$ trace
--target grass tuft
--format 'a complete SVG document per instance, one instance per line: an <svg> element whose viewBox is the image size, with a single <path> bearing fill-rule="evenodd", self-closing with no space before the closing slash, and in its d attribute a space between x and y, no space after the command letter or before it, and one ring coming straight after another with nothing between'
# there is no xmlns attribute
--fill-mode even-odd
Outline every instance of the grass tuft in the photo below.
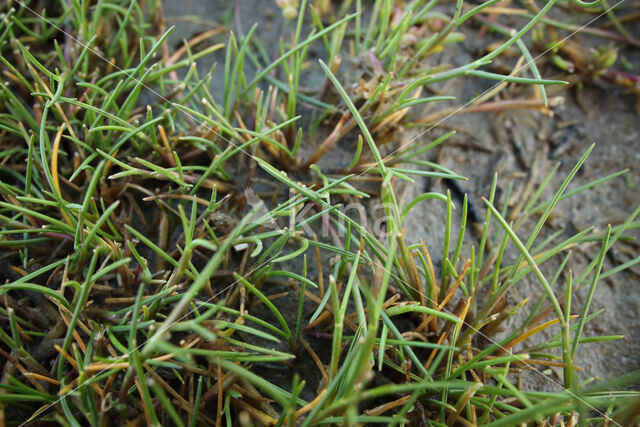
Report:
<svg viewBox="0 0 640 427"><path fill-rule="evenodd" d="M631 423L639 394L624 388L639 381L638 372L607 382L582 383L575 355L584 344L620 339L621 335L585 336L585 326L602 312L591 309L599 281L634 265L640 257L603 271L606 253L639 226L636 211L623 223L609 226L605 233L589 228L567 237L564 232L543 233L557 204L623 174L624 170L572 189L568 187L594 146L587 150L549 200L543 197L556 169L516 207L500 206L495 175L478 237L467 232L473 207L465 194L459 210L450 192L424 191L405 203L399 185L424 179L464 181L464 175L426 159L453 131L431 140L422 134L400 144L398 136L416 126L431 129L450 116L464 112L529 107L549 113L554 105L545 88L565 81L543 78L524 37L529 32L573 29L546 16L556 0L533 12L496 7L496 0L473 6L463 1L436 10L437 1L275 1L288 20L274 59L256 23L245 33L217 25L173 50L158 1L5 1L0 22L0 129L2 144L0 154L0 354L4 360L0 391L0 420L11 425L43 421L67 425L152 424L199 425L256 423L267 425L365 424L506 425L579 421L584 424ZM487 54L458 67L433 66L434 55L464 41L468 25L475 20L503 37ZM444 204L443 248L407 237L409 212ZM438 83L467 79L499 82L473 101L455 104ZM615 52L603 51L575 65L589 71L588 78L611 78ZM506 304L508 291L532 275L544 289L541 298ZM601 247L597 256L582 271L569 271L572 249L593 241ZM508 84L531 85L530 97L511 103L490 100ZM530 370L561 391L528 391L520 387L520 377ZM497 71L490 63L516 45L523 58L510 72ZM606 10L619 39L634 43L610 7ZM212 67L204 76L198 63L218 54L221 78ZM500 13L519 17L517 29L507 28L491 17ZM567 40L552 49L556 64L566 64ZM367 200L382 203L381 218L372 217ZM587 298L580 308L572 296L587 286ZM551 279L544 275L552 258L559 267ZM503 333L499 330L512 318L520 320ZM546 372L551 368L561 371L561 382Z"/></svg>

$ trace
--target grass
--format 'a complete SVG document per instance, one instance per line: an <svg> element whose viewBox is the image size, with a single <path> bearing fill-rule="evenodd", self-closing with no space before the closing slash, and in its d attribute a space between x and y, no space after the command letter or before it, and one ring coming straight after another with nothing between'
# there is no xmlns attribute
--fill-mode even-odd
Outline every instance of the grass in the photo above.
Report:
<svg viewBox="0 0 640 427"><path fill-rule="evenodd" d="M472 7L459 0L449 16L435 10L436 1L414 0L397 9L391 0L344 2L341 8L324 1L279 2L290 21L274 60L253 26L243 35L218 26L187 41L172 54L157 1L72 2L9 1L0 24L0 62L5 81L0 87L0 196L0 264L5 279L0 288L0 349L4 362L0 393L0 422L11 425L47 420L65 425L131 423L190 425L217 424L313 425L374 423L452 425L510 425L562 418L588 424L631 423L638 395L624 386L638 382L639 372L607 381L580 383L575 357L582 344L620 339L618 335L584 336L585 326L602 312L591 309L598 280L632 266L639 258L603 272L605 253L637 227L639 209L604 233L588 228L572 236L554 232L541 242L541 232L558 203L625 173L614 173L569 191L569 185L594 147L588 149L548 201L542 198L556 174L554 168L516 213L497 201L495 176L478 242L467 235L468 198L459 216L450 193L427 192L404 204L397 199L398 183L419 178L463 180L464 176L425 159L426 153L453 135L393 146L396 132L408 126L437 126L443 118L490 100L488 96L452 108L450 95L422 96L438 83L463 77L534 86L539 108L550 109L545 87L565 82L542 77L522 36L533 29L556 28L545 16L555 1L524 17L521 28L511 31L486 18L496 1ZM479 19L505 38L488 54L458 68L426 67L432 54L464 40L464 24ZM433 263L437 248L429 243L409 244L404 221L411 210L444 203L442 263ZM514 44L529 63L507 75L494 73L487 65ZM532 275L544 291L539 300L506 305L508 291ZM364 210L364 199L379 200L385 207L380 229L345 212L344 204ZM581 271L568 272L572 247L593 242L601 247L597 257ZM527 391L519 387L519 375L534 370L561 391ZM366 59L367 71L352 79L342 57L352 53ZM214 80L215 67L202 76L198 60L219 53L222 79ZM429 103L443 104L439 118L415 117ZM522 320L502 335L496 332L512 316ZM325 157L346 145L349 158L336 160ZM609 57L589 79L605 75L613 63ZM571 298L584 287L588 296L580 308ZM311 61L310 47L325 49L321 61ZM305 86L313 74L321 82L313 92ZM542 372L551 367L561 370L561 381ZM557 260L555 275L545 276L550 258ZM607 12L615 28L625 30L611 10ZM540 341L538 334L553 330L551 339ZM518 75L527 68L532 77Z"/></svg>

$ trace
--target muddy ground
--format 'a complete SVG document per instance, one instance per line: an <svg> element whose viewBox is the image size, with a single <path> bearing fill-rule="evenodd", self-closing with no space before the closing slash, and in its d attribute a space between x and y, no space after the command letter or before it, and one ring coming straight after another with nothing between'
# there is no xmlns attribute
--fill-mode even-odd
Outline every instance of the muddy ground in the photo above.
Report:
<svg viewBox="0 0 640 427"><path fill-rule="evenodd" d="M398 144L413 138L432 140L451 129L458 131L441 150L430 155L445 166L469 178L462 186L475 206L479 217L483 218L485 211L481 198L488 195L494 173L499 173L498 204L502 205L508 184L513 183L509 206L516 206L529 181L540 183L555 164L560 163L558 172L542 197L549 198L588 147L595 142L595 147L584 166L571 184L569 190L621 169L629 169L628 173L587 192L560 203L539 239L559 229L565 229L566 237L591 225L602 231L609 224L620 224L640 203L640 120L636 97L623 89L601 81L585 80L582 84L554 91L549 95L563 97L563 103L553 109L552 117L536 111L521 110L502 113L471 113L448 117L432 128L404 132L397 135ZM584 369L580 378L596 377L609 378L640 368L640 295L639 284L640 268L636 266L598 283L591 310L606 309L597 319L586 326L585 335L604 335L623 334L625 339L601 344L585 344L578 353L576 363ZM172 47L179 47L183 38L190 38L214 25L227 24L238 34L246 33L255 21L259 24L256 34L275 58L279 38L293 30L293 22L285 23L272 0L239 1L241 13L233 14L230 1L165 0L163 6L166 23L176 27L169 39ZM437 203L423 203L413 210L406 223L407 235L416 242L421 238L432 248L442 248L444 211ZM477 37L478 24L465 26L467 41L434 56L432 60L439 64L462 65L483 53L492 36ZM469 78L443 84L437 87L441 93L458 97L451 105L460 105L492 86L492 82ZM638 256L638 244L631 241L617 244L607 255L604 271ZM527 297L533 302L543 291L534 278L519 282L510 295L510 301L517 302ZM579 273L598 252L599 247L594 244L575 249L569 264L572 270ZM407 190L406 198L423 191L445 191L451 187L438 180L419 180ZM534 373L526 376L524 387L534 389L554 389L554 372L548 377ZM620 44L620 53L633 67L632 72L640 73L640 49ZM542 57L538 62L545 78L560 78L566 76ZM592 46L607 45L608 41L577 33L571 40ZM560 11L556 16L566 21L581 22L594 18L569 16ZM508 88L501 94L507 98L522 94L531 89ZM640 38L640 21L625 25L633 37ZM510 68L517 58L508 55L494 66ZM319 78L316 70L303 79L303 85L313 86ZM583 288L574 300L573 311L577 313L586 292ZM214 74L214 87L221 77L223 57L217 56L218 67ZM203 74L210 69L213 59L209 58L197 64ZM554 273L557 263L545 263L543 270L548 276ZM478 246L478 238L470 231L466 244ZM605 24L607 18L601 18L590 25L594 28ZM352 147L336 147L336 156ZM428 114L438 110L426 109L421 114ZM512 26L524 23L513 20ZM218 41L227 41L222 35Z"/></svg>

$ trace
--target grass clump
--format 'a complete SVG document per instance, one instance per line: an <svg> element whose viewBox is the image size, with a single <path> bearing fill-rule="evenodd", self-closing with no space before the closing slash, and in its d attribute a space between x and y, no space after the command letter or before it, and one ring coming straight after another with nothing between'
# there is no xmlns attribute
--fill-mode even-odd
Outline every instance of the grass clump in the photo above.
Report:
<svg viewBox="0 0 640 427"><path fill-rule="evenodd" d="M426 104L452 101L447 95L422 96L433 84L467 76L535 86L541 108L549 108L544 86L563 83L541 78L533 60L526 64L532 76L501 75L483 68L513 44L531 58L522 38L554 6L552 0L486 55L458 68L427 67L430 55L464 39L460 26L496 2L470 7L460 0L450 16L435 10L436 1L374 1L372 10L359 0L332 6L329 2L281 2L292 22L274 60L255 34L255 26L241 37L218 26L187 41L172 54L158 1L9 2L0 25L0 60L5 81L1 86L0 239L2 275L0 349L4 362L0 393L0 419L9 424L52 420L63 425L129 423L192 425L232 423L273 425L358 424L369 423L455 425L509 425L555 417L597 423L629 419L628 401L638 395L622 388L639 377L634 373L606 384L580 384L574 358L581 343L614 340L620 336L583 336L584 325L599 315L589 308L600 276L606 252L638 224L635 211L626 222L596 233L591 227L565 239L558 232L540 242L539 234L558 202L620 174L613 174L571 191L566 190L591 149L586 152L549 201L541 198L554 170L515 215L496 201L497 176L488 197L479 245L466 252L467 198L463 201L459 229L454 229L454 203L450 194L424 193L403 206L396 197L399 182L424 177L462 181L462 175L424 159L425 153L451 136L394 145L398 129L437 120L410 116ZM418 204L445 203L444 248L407 243L404 219ZM525 302L507 305L506 293L527 276L535 276L545 293L505 337L495 334L507 319L522 313ZM519 372L559 367L563 380L546 377L563 389L557 392L526 391L517 386ZM560 278L574 246L595 241L602 248L594 261L564 284ZM385 208L382 229L346 214L342 204L358 205L377 197ZM203 57L220 54L221 81L213 80L214 70L202 75L196 64ZM368 64L354 80L342 58L351 53ZM542 274L540 265L558 256L563 261L551 279ZM572 294L585 287L589 295L581 308L572 308ZM529 339L544 330L558 327L558 334L542 343ZM317 65L309 58L312 45L325 53ZM320 82L316 91L303 86L308 75ZM533 222L533 230L522 240L522 229ZM432 261L434 251L441 251L441 266ZM334 152L349 153L336 160L326 158Z"/></svg>

